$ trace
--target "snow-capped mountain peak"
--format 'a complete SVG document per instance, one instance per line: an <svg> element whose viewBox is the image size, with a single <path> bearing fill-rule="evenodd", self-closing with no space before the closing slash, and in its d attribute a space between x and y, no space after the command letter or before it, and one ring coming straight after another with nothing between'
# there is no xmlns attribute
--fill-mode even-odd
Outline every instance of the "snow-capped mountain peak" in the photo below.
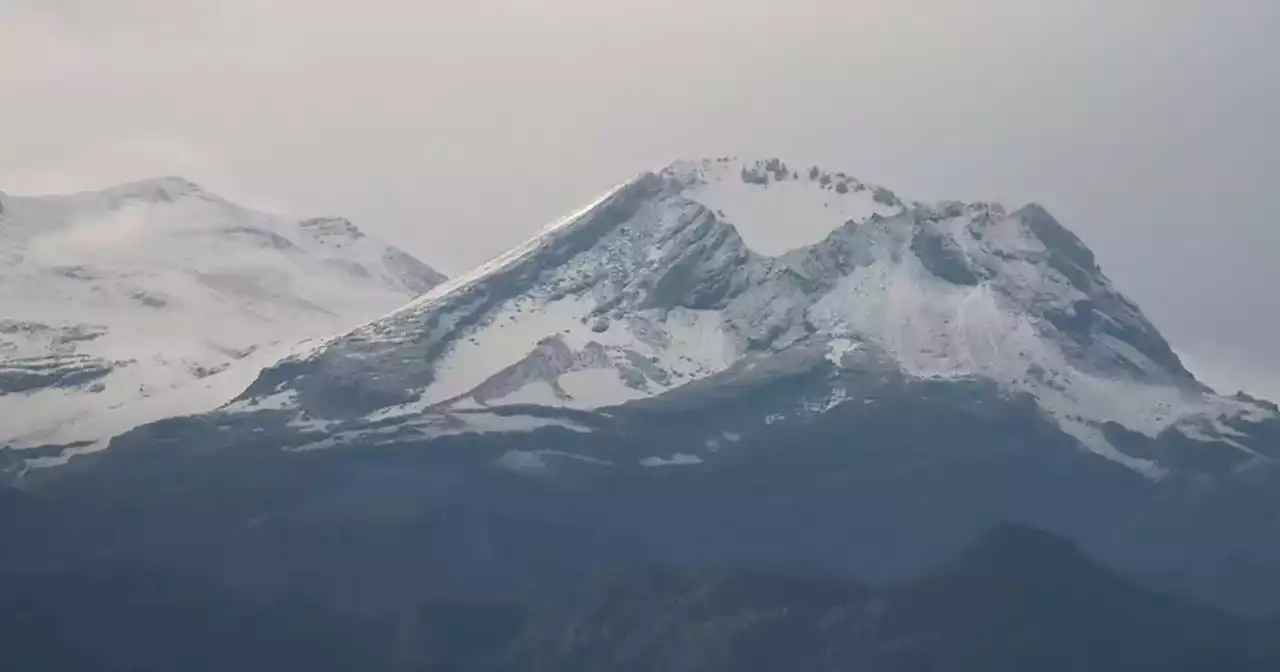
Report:
<svg viewBox="0 0 1280 672"><path fill-rule="evenodd" d="M921 203L904 201L890 190L816 167L792 167L780 160L747 161L719 158L677 163L626 183L517 248L392 314L281 362L258 379L232 409L249 410L268 399L306 422L346 422L354 438L363 422L429 436L492 420L492 410L533 405L593 410L744 377L817 366L830 370L829 408L848 396L845 371L878 367L916 379L981 379L995 382L1007 395L1033 397L1044 414L1091 450L1151 475L1162 473L1157 460L1127 454L1108 437L1114 426L1151 437L1188 422L1230 432L1225 422L1274 416L1263 406L1218 397L1194 380L1153 325L1107 279L1086 246L1039 205L1010 210L993 203Z"/></svg>
<svg viewBox="0 0 1280 672"><path fill-rule="evenodd" d="M182 178L164 177L63 196L4 197L0 218L0 392L0 446L25 447L82 443L99 446L114 435L151 420L210 410L238 394L264 366L287 354L297 340L336 333L393 308L439 283L443 277L408 254L362 233L347 221L329 218L301 222L240 207Z"/></svg>

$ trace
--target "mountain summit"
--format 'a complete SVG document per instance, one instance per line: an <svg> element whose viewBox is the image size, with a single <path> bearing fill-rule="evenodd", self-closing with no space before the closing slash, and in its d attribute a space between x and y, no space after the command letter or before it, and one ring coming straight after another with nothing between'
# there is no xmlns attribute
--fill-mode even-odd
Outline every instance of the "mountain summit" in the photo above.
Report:
<svg viewBox="0 0 1280 672"><path fill-rule="evenodd" d="M826 378L824 399L791 399L758 420L762 426L869 395L864 382L850 382L856 372L876 370L918 381L989 381L1007 398L1032 398L1042 414L1085 448L1156 479L1168 472L1161 455L1131 447L1171 432L1236 453L1234 462L1271 460L1248 440L1250 426L1277 417L1273 408L1246 400L1222 398L1195 380L1141 310L1112 285L1085 244L1037 204L1010 211L994 203L908 202L888 189L816 167L722 158L679 162L661 171L642 174L475 271L440 286L393 314L290 357L264 372L232 409L282 411L318 433L318 446L392 438L397 442L472 431L524 430L550 424L544 415L519 418L504 409L533 406L587 411L698 394L819 368Z"/></svg>
<svg viewBox="0 0 1280 672"><path fill-rule="evenodd" d="M167 177L120 185L102 191L43 197L5 196L0 218L0 446L26 448L74 444L83 449L103 445L112 437L138 425L176 415L208 411L238 395L263 366L287 354L297 340L332 334L389 311L440 282L443 277L408 254L364 234L345 220L329 218L301 222L240 207L181 178Z"/></svg>

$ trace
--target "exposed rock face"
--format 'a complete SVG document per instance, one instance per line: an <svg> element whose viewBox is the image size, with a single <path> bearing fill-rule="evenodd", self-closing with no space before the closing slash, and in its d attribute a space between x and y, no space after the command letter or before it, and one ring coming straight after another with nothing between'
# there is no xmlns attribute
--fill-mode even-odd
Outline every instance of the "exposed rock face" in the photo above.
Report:
<svg viewBox="0 0 1280 672"><path fill-rule="evenodd" d="M0 366L0 396L52 388L73 388L86 387L111 373L114 367L113 363L83 355L60 355L46 357L5 360Z"/></svg>

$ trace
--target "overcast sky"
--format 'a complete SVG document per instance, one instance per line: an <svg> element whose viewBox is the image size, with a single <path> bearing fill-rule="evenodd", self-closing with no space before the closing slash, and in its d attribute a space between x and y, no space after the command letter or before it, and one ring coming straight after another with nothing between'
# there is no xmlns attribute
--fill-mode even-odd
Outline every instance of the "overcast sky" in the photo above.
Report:
<svg viewBox="0 0 1280 672"><path fill-rule="evenodd" d="M89 189L146 176L176 173L249 205L302 214L342 214L447 272L457 272L502 250L616 182L679 157L727 154L773 156L842 169L916 199L1041 201L1094 248L1110 276L1142 305L1199 375L1228 392L1242 386L1280 399L1280 193L1280 2L1271 0L643 0L0 0L0 190L15 194Z"/></svg>

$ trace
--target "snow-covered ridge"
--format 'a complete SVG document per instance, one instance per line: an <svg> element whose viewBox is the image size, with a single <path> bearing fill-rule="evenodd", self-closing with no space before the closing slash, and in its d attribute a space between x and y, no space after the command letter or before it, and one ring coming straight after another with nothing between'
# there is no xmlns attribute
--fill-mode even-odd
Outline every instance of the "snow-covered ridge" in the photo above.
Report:
<svg viewBox="0 0 1280 672"><path fill-rule="evenodd" d="M758 367L766 371L781 354L810 353L831 371L833 389L823 409L844 402L841 369L855 352L916 379L990 379L1008 394L1034 396L1045 415L1091 450L1151 475L1162 473L1157 461L1128 455L1107 437L1113 423L1150 438L1181 426L1222 428L1276 417L1264 406L1217 396L1195 381L1141 310L1114 288L1084 244L1038 205L1011 210L994 203L908 202L886 189L817 167L788 166L784 161L722 158L679 162L661 171L643 174L493 261L391 314L280 363L264 373L237 403L240 408L287 393L300 421L401 422L426 428L484 409L539 405L593 410L654 396Z"/></svg>
<svg viewBox="0 0 1280 672"><path fill-rule="evenodd" d="M901 213L905 206L892 191L881 186L863 182L842 172L834 172L815 166L791 166L779 159L742 162L727 157L711 160L675 162L663 172L686 185L684 196L700 203L731 224L751 250L764 256L776 256L819 243L833 231L850 221L861 222L874 215L885 217Z"/></svg>
<svg viewBox="0 0 1280 672"><path fill-rule="evenodd" d="M166 417L207 411L236 396L264 367L289 353L295 341L341 331L404 303L442 280L440 275L406 253L360 232L347 221L331 218L301 222L237 206L182 178L166 177L63 196L3 197L0 213L0 397L0 446L22 447L86 442L95 446L134 426Z"/></svg>

